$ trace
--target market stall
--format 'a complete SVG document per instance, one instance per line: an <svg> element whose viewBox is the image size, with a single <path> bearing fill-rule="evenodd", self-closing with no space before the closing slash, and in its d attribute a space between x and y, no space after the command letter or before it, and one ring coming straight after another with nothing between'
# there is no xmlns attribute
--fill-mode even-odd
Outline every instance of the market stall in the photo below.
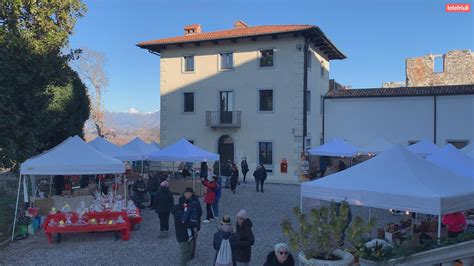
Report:
<svg viewBox="0 0 474 266"><path fill-rule="evenodd" d="M426 139L424 139L420 141L407 147L409 148L406 149L424 158L435 152L439 150L440 148L432 142Z"/></svg>
<svg viewBox="0 0 474 266"><path fill-rule="evenodd" d="M428 156L426 160L440 167L451 171L456 174L474 179L474 160L455 147L451 144L447 144L446 146Z"/></svg>
<svg viewBox="0 0 474 266"><path fill-rule="evenodd" d="M93 140L87 143L89 145L94 148L98 151L109 156L117 159L123 161L135 161L140 160L142 159L141 154L138 153L132 150L130 150L125 147L119 147L112 143L101 137L98 137Z"/></svg>
<svg viewBox="0 0 474 266"><path fill-rule="evenodd" d="M219 161L219 155L205 150L198 147L192 144L185 139L181 139L175 143L159 151L153 152L147 155L148 160L154 161L171 162L189 162L194 163L198 162ZM201 182L195 180L195 171L193 171L193 176L192 180L183 179L181 180L170 180L170 190L175 193L182 193L186 187L193 187L196 192L201 195L204 193L204 189L201 184ZM213 169L210 166L209 169Z"/></svg>
<svg viewBox="0 0 474 266"><path fill-rule="evenodd" d="M469 209L474 206L474 183L472 179L461 176L439 167L419 157L401 146L397 145L391 149L367 161L354 166L344 171L311 182L303 183L301 187L301 207L303 203L303 198L309 198L321 200L338 202L345 201L352 205L386 209L393 209L434 215L438 216L438 226L437 235L441 236L441 215Z"/></svg>
<svg viewBox="0 0 474 266"><path fill-rule="evenodd" d="M377 137L373 142L366 146L359 149L358 151L358 155L375 155L385 151L393 147L394 144L391 143L386 140L382 137Z"/></svg>
<svg viewBox="0 0 474 266"><path fill-rule="evenodd" d="M61 197L37 198L37 192L33 183L32 188L32 197L30 201L26 181L26 176L30 176L33 182L36 175L51 176L65 176L84 175L107 174L118 174L126 172L123 162L101 153L88 145L79 137L74 137L70 137L52 149L25 161L21 164L14 224L14 229L12 233L12 240L14 235L20 192L20 187L23 182L24 198L25 202L31 202L34 205L41 206L43 213L52 209L53 211L63 205L67 205L70 212L75 212L77 205L89 207L90 201L94 198L89 195L77 195L70 193L69 197ZM48 201L50 205L43 205L47 203L41 201ZM112 193L110 197L115 197ZM70 208L72 203L74 208Z"/></svg>
<svg viewBox="0 0 474 266"><path fill-rule="evenodd" d="M335 165L339 160L344 162L347 165L352 165L353 157L357 155L357 148L346 141L341 139L332 139L332 140L318 147L314 148L308 150L309 155L313 157L310 161L310 173L318 169L314 166L318 165L314 159L314 156L319 156L319 172L321 169L321 165L324 163L327 167L327 171L324 172L327 174L331 174L340 170L338 169L340 168L330 167Z"/></svg>
<svg viewBox="0 0 474 266"><path fill-rule="evenodd" d="M133 159L135 160L133 161L141 161L141 173L143 176L144 172L144 161L148 161L147 156L149 153L156 152L160 150L157 146L152 143L147 143L138 137L136 137L126 144L124 144L121 148L134 152L134 154L138 155L138 157Z"/></svg>

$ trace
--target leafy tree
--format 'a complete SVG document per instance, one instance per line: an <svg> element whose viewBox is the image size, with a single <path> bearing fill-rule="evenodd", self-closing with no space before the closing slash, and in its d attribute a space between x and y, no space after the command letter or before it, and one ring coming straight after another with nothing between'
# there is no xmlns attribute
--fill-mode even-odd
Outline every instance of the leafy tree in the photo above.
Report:
<svg viewBox="0 0 474 266"><path fill-rule="evenodd" d="M81 97L85 94L85 88L78 78L77 74L68 67L68 61L78 54L65 55L60 52L68 45L68 37L71 33L77 19L85 13L85 5L79 0L2 0L0 4L0 167L17 167L19 163L36 154L55 145L64 139L66 135L82 134L82 128L89 105L89 101Z"/></svg>

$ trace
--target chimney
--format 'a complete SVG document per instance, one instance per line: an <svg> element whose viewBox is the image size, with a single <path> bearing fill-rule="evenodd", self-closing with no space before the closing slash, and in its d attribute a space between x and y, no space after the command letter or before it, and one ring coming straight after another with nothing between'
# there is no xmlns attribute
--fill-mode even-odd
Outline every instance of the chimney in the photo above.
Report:
<svg viewBox="0 0 474 266"><path fill-rule="evenodd" d="M247 28L249 27L248 24L247 24L244 22L240 20L237 20L234 24L234 28Z"/></svg>
<svg viewBox="0 0 474 266"><path fill-rule="evenodd" d="M184 27L184 35L191 35L195 34L202 33L201 24L191 24L193 25L188 25Z"/></svg>

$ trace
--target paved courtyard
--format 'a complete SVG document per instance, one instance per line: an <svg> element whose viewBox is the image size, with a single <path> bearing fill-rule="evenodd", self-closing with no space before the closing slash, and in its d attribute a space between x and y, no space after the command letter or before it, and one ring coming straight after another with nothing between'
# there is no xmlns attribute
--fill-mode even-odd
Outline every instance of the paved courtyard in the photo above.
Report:
<svg viewBox="0 0 474 266"><path fill-rule="evenodd" d="M146 209L143 213L144 220L139 231L133 231L130 241L115 241L112 233L96 233L68 234L64 235L61 244L48 244L46 237L42 231L24 240L15 242L0 249L0 265L45 265L99 264L116 265L178 265L179 251L174 232L174 224L170 218L170 233L168 238L159 238L159 222L157 214ZM292 208L299 205L299 186L268 184L265 188L265 193L256 193L253 182L238 187L237 194L233 195L228 190L224 190L220 205L221 216L226 213L232 217L232 222L235 223L235 216L240 209L245 208L254 224L253 229L256 241L255 245L252 250L252 260L251 265L263 265L267 254L272 250L274 244L281 241L285 241L279 226L283 217L291 214ZM212 247L212 238L218 223L215 221L209 224L203 224L198 240L196 258L188 265L212 265L215 253ZM399 220L400 217L390 216L386 210L374 210L372 214L379 218L379 225L385 224L389 220ZM353 214L367 217L368 211L364 208L353 208Z"/></svg>

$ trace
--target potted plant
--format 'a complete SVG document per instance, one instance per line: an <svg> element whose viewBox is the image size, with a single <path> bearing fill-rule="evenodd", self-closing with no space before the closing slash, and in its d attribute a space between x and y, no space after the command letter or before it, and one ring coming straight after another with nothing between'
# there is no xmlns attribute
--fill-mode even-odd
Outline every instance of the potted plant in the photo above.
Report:
<svg viewBox="0 0 474 266"><path fill-rule="evenodd" d="M298 228L294 229L290 219L284 219L281 225L285 236L289 238L289 244L292 249L300 251L298 256L299 260L302 265L323 265L327 266L336 265L340 266L345 265L349 265L353 262L354 258L352 254L340 249L341 243L343 240L346 229L350 222L350 211L348 203L337 204L333 202L329 207L323 207L317 210L311 209L308 215L301 212L300 208L295 208L293 212L299 224Z"/></svg>

